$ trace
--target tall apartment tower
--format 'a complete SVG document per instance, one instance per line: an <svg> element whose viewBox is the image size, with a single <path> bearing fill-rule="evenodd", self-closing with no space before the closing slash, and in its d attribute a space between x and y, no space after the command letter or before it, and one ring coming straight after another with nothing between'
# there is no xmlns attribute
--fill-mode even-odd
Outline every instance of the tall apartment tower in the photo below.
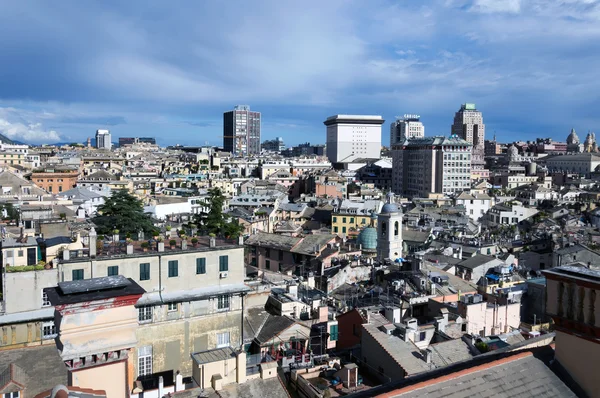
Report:
<svg viewBox="0 0 600 398"><path fill-rule="evenodd" d="M224 150L230 152L235 156L246 156L259 154L261 149L261 116L260 112L251 111L249 105L236 105L233 110L224 113L223 134L223 142Z"/></svg>
<svg viewBox="0 0 600 398"><path fill-rule="evenodd" d="M446 137L442 136L432 136L434 137L415 138L393 146L392 151L393 167L392 190L396 193L410 197L426 197L431 193L442 193L446 195L455 195L471 187L471 162L472 156L470 143L457 136Z"/></svg>
<svg viewBox="0 0 600 398"><path fill-rule="evenodd" d="M327 118L325 122L327 139L327 156L331 163L352 163L357 159L380 159L381 155L381 127L385 120L380 116L350 115L336 115Z"/></svg>
<svg viewBox="0 0 600 398"><path fill-rule="evenodd" d="M453 125L451 127L451 134L460 137L473 145L472 150L472 170L483 170L485 163L484 157L485 151L485 126L483 122L483 117L481 112L477 110L475 104L471 103L466 103L461 106L460 110L456 112Z"/></svg>
<svg viewBox="0 0 600 398"><path fill-rule="evenodd" d="M110 150L112 145L111 142L111 135L109 130L97 130L96 133L96 148L99 149L106 149Z"/></svg>
<svg viewBox="0 0 600 398"><path fill-rule="evenodd" d="M395 144L404 142L406 139L421 138L425 136L425 130L424 126L420 120L420 115L415 115L406 114L402 117L397 117L396 121L392 122L390 126L390 147Z"/></svg>

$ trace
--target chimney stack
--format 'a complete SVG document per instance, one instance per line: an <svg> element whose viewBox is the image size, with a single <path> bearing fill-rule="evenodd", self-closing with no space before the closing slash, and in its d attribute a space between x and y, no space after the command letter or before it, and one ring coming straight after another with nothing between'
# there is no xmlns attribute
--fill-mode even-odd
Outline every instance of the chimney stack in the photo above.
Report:
<svg viewBox="0 0 600 398"><path fill-rule="evenodd" d="M97 234L94 228L92 227L89 233L89 255L91 258L95 258L97 254Z"/></svg>

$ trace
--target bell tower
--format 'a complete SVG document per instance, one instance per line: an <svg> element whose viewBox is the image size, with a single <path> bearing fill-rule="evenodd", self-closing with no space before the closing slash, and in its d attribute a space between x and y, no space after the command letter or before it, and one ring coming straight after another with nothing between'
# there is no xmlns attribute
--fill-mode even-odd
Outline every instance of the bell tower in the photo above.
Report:
<svg viewBox="0 0 600 398"><path fill-rule="evenodd" d="M377 257L379 261L387 259L394 261L402 256L403 241L402 238L402 221L403 215L401 211L395 203L394 195L391 191L387 196L386 201L378 217L377 234Z"/></svg>

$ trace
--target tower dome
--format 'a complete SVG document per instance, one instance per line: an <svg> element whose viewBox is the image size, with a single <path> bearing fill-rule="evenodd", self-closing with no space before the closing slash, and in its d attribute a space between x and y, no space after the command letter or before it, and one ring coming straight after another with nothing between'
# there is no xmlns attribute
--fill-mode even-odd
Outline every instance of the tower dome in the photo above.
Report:
<svg viewBox="0 0 600 398"><path fill-rule="evenodd" d="M579 138L574 129L571 129L571 131L567 138L567 144L570 145L575 145L580 144L580 142Z"/></svg>
<svg viewBox="0 0 600 398"><path fill-rule="evenodd" d="M386 196L387 202L383 206L380 213L385 214L394 213L399 211L398 207L394 202L394 194L390 191Z"/></svg>
<svg viewBox="0 0 600 398"><path fill-rule="evenodd" d="M362 251L376 251L377 247L377 230L373 227L367 227L362 230L358 236L357 241L358 244L362 245Z"/></svg>

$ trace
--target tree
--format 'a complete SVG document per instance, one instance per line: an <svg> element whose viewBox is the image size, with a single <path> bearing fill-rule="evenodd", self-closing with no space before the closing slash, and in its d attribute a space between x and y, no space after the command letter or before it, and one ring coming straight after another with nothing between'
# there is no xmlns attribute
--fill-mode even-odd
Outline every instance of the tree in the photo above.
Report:
<svg viewBox="0 0 600 398"><path fill-rule="evenodd" d="M149 215L145 214L143 208L143 203L124 189L122 190L114 191L104 204L98 208L98 215L92 220L98 228L97 230L99 234L104 234L111 235L115 229L122 233L126 233L136 234L141 230L145 233L151 233L156 230Z"/></svg>
<svg viewBox="0 0 600 398"><path fill-rule="evenodd" d="M216 236L224 236L230 238L237 238L243 231L245 228L236 221L232 222L228 222L228 218L224 215L222 210L225 200L225 198L219 188L213 188L208 191L208 197L204 202L206 208L209 210L200 214L195 217L196 224L198 224L203 234L213 234Z"/></svg>

